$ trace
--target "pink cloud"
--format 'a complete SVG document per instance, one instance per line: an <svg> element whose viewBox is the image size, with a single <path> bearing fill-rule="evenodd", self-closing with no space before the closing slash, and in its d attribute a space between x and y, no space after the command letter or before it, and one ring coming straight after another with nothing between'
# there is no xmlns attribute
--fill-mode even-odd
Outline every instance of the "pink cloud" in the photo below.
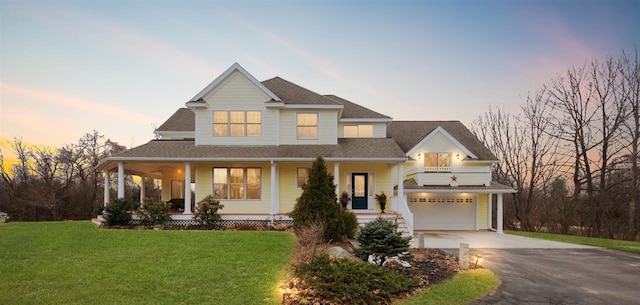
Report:
<svg viewBox="0 0 640 305"><path fill-rule="evenodd" d="M98 114L109 117L136 123L143 122L157 122L157 118L137 113L133 113L126 110L115 107L109 106L85 99L65 95L60 93L50 92L17 84L13 84L4 82L0 82L0 91L2 91L3 103L7 103L12 100L23 100L27 99L70 108Z"/></svg>

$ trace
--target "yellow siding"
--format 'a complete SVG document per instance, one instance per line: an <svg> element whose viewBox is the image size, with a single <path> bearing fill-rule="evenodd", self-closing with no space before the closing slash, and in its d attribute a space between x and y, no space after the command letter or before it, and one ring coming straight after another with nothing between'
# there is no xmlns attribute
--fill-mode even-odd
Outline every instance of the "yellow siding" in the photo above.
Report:
<svg viewBox="0 0 640 305"><path fill-rule="evenodd" d="M279 213L287 213L293 210L297 198L301 196L302 190L296 187L296 176L297 168L302 167L310 168L313 165L310 163L278 163L279 177ZM327 166L332 169L332 166Z"/></svg>
<svg viewBox="0 0 640 305"><path fill-rule="evenodd" d="M338 135L337 128L337 110L333 109L329 110L325 110L301 109L297 110L283 109L280 113L280 144L337 144L337 139ZM296 112L313 113L318 113L318 140L297 140Z"/></svg>
<svg viewBox="0 0 640 305"><path fill-rule="evenodd" d="M245 214L258 213L263 213L268 214L270 211L270 165L267 163L197 163L196 192L196 203L208 195L212 194L213 190L212 171L213 167L260 167L262 172L261 200L219 200L224 207L219 214L247 213Z"/></svg>
<svg viewBox="0 0 640 305"><path fill-rule="evenodd" d="M167 173L163 173L162 178L162 200L164 201L168 201L173 198L171 198L171 181L184 181L185 179L183 171L185 169L181 169L180 173L178 171ZM192 175L192 183L194 177Z"/></svg>
<svg viewBox="0 0 640 305"><path fill-rule="evenodd" d="M478 207L478 216L477 214L478 227L481 229L488 229L488 202L487 198L488 198L487 194L479 194L478 197L477 201Z"/></svg>
<svg viewBox="0 0 640 305"><path fill-rule="evenodd" d="M277 110L273 109L267 109L264 103L270 99L265 95L240 73L236 72L206 100L209 105L208 109L199 109L195 110L196 116L196 137L198 145L276 145ZM213 137L213 110L257 110L262 112L262 132L260 137Z"/></svg>
<svg viewBox="0 0 640 305"><path fill-rule="evenodd" d="M369 186L374 188L374 194L379 194L384 191L387 195L389 199L385 210L388 211L390 208L390 198L393 194L393 187L391 184L391 173L392 166L388 164L362 163L356 164L350 164L340 163L340 192L345 190L346 182L346 175L355 172L365 172L374 173L374 186ZM368 204L369 208L375 207L375 212L380 212L379 206L375 200L375 197L370 197Z"/></svg>

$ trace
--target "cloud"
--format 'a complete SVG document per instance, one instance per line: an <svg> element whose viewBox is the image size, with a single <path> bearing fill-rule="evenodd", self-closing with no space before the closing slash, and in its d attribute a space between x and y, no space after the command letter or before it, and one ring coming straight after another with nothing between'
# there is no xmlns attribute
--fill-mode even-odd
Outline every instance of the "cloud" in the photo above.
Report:
<svg viewBox="0 0 640 305"><path fill-rule="evenodd" d="M367 94L375 97L381 100L397 103L401 103L401 101L397 101L395 97L382 91L368 83L360 81L358 78L350 76L346 73L333 65L332 63L317 56L298 46L285 38L263 28L255 25L237 16L230 12L226 12L228 16L237 23L246 28L266 38L276 44L290 51L320 73L330 77L339 82L346 84Z"/></svg>
<svg viewBox="0 0 640 305"><path fill-rule="evenodd" d="M94 113L120 120L137 123L142 122L157 122L157 118L137 113L133 113L126 110L111 106L105 105L85 99L28 87L23 85L4 82L0 82L0 90L2 93L3 104L11 102L11 100L27 100L46 103ZM37 106L32 104L30 107Z"/></svg>
<svg viewBox="0 0 640 305"><path fill-rule="evenodd" d="M62 32L78 37L92 44L106 46L111 49L126 53L136 58L150 63L158 67L163 68L182 75L195 75L199 78L208 78L222 70L203 59L165 42L150 36L95 13L78 9L59 3L48 5L41 3L35 11L32 6L16 6L11 9L37 21L58 29Z"/></svg>

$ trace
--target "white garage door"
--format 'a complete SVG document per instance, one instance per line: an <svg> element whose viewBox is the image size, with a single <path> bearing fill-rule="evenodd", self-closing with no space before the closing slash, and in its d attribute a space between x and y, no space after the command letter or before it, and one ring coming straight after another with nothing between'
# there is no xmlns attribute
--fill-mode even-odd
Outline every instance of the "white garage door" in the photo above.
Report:
<svg viewBox="0 0 640 305"><path fill-rule="evenodd" d="M414 230L476 230L476 197L450 195L442 196L434 195L429 197L422 195L417 195L408 198L410 210L414 213Z"/></svg>

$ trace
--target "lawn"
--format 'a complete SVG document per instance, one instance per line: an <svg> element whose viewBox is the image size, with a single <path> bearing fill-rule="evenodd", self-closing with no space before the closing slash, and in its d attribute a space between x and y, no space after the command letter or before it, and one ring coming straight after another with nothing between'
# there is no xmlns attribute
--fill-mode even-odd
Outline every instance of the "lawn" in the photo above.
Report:
<svg viewBox="0 0 640 305"><path fill-rule="evenodd" d="M280 296L277 288L285 279L289 262L295 248L295 240L291 234L282 232L195 231L111 230L97 228L89 222L49 222L45 223L16 223L0 224L0 304L280 304Z"/></svg>
<svg viewBox="0 0 640 305"><path fill-rule="evenodd" d="M640 242L616 240L610 239L596 238L579 236L544 233L517 231L505 231L509 234L543 239L570 243L588 245L634 253L640 254Z"/></svg>
<svg viewBox="0 0 640 305"><path fill-rule="evenodd" d="M481 298L494 291L499 285L500 281L489 269L474 269L462 271L452 278L422 290L415 295L396 303L398 305L422 305L426 304L433 305L464 305Z"/></svg>

